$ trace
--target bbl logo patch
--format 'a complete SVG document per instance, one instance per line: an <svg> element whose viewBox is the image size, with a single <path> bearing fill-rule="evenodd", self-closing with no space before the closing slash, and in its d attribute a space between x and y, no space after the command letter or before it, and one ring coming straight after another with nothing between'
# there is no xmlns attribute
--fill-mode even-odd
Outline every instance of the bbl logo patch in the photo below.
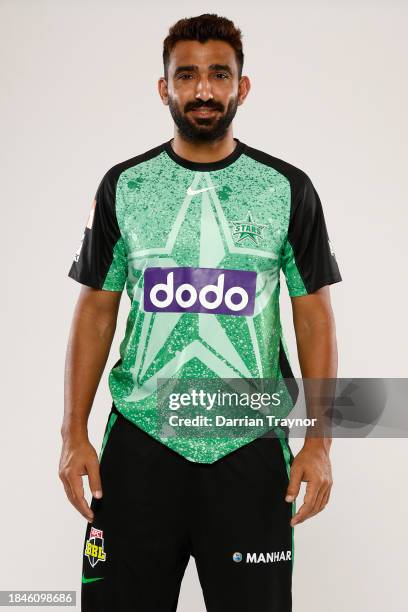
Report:
<svg viewBox="0 0 408 612"><path fill-rule="evenodd" d="M97 563L99 561L106 561L106 554L104 550L104 545L103 530L101 530L91 527L89 538L86 542L85 551L85 556L87 556L90 564L93 568Z"/></svg>

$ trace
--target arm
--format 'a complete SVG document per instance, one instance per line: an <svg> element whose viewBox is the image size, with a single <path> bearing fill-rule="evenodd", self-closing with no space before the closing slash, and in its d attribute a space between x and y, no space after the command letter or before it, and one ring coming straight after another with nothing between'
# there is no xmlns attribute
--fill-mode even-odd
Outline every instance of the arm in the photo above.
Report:
<svg viewBox="0 0 408 612"><path fill-rule="evenodd" d="M325 286L310 294L292 298L293 317L300 368L303 379L335 379L337 375L337 348L335 323L330 301L329 286ZM323 510L328 502L332 485L331 466L329 456L331 444L331 438L325 433L324 437L306 437L303 447L294 460L291 469L291 475L286 500L291 502L298 494L302 480L308 483L303 504L291 521L292 526L307 519Z"/></svg>
<svg viewBox="0 0 408 612"><path fill-rule="evenodd" d="M83 286L74 312L66 354L64 394L64 414L61 432L63 442L59 468L59 476L62 481L68 498L81 514L91 522L93 518L93 513L84 496L82 476L87 474L90 488L94 497L102 497L98 455L88 439L87 423L92 405L109 353L116 327L117 317L121 295L121 291L105 291Z"/></svg>

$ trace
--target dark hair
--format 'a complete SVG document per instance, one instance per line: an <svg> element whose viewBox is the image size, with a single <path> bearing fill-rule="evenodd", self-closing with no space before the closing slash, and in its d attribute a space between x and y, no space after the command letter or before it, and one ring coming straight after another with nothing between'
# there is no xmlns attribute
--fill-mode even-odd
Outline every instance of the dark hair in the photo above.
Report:
<svg viewBox="0 0 408 612"><path fill-rule="evenodd" d="M168 34L163 43L163 60L165 75L167 79L170 53L178 41L187 40L196 40L203 43L210 39L215 40L221 40L227 42L234 49L238 66L239 77L241 78L244 59L241 37L242 35L240 29L237 29L232 21L224 17L221 17L215 14L204 14L194 17L181 19L171 26Z"/></svg>

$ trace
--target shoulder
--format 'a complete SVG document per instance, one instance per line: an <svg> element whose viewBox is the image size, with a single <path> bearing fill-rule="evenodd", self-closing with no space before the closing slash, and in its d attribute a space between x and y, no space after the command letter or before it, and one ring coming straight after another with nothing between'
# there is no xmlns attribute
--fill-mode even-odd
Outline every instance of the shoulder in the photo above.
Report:
<svg viewBox="0 0 408 612"><path fill-rule="evenodd" d="M272 168L286 177L290 183L292 188L296 191L304 189L312 183L307 173L302 169L287 161L272 155L264 151L246 145L245 154L252 159L259 163Z"/></svg>
<svg viewBox="0 0 408 612"><path fill-rule="evenodd" d="M161 144L150 149L142 153L136 155L130 158L115 164L108 169L103 177L102 181L105 181L111 184L115 184L122 173L129 169L144 163L160 155L163 151L163 145Z"/></svg>

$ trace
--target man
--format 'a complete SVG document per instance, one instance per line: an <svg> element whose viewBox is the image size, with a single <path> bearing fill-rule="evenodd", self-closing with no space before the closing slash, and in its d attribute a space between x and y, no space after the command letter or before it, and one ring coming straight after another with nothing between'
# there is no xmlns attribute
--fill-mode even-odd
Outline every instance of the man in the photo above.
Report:
<svg viewBox="0 0 408 612"><path fill-rule="evenodd" d="M211 612L292 610L293 526L320 512L328 502L332 483L329 457L330 439L309 437L295 459L288 445L286 430L254 434L249 428L234 437L221 430L218 435L190 435L164 423L159 407L159 393L168 379L233 380L293 379L279 316L279 273L282 268L291 298L300 364L303 378L335 378L337 369L337 348L328 285L342 280L330 243L319 197L308 175L290 164L253 148L233 136L232 120L251 89L248 76L242 76L243 56L240 31L227 19L208 14L175 23L163 44L164 76L158 80L159 95L174 119L174 138L107 170L96 192L82 241L68 275L83 284L73 320L67 353L63 445L59 474L71 503L88 519L83 553L82 608L85 612L119 611L166 612L176 611L181 580L190 555L194 555L207 609ZM125 286L131 303L119 359L108 374L113 402L99 456L87 438L87 419L113 340L121 293ZM304 503L295 515L295 502L302 481L308 482ZM82 476L87 474L93 499L89 508L82 487Z"/></svg>

